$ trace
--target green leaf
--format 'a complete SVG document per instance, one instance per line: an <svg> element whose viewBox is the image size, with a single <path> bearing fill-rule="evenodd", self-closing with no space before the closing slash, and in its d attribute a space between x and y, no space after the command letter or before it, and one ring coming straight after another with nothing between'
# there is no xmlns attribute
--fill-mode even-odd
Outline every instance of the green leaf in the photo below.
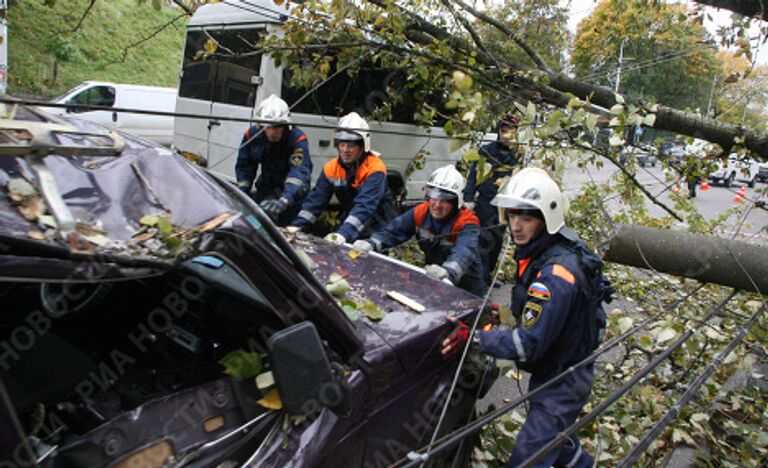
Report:
<svg viewBox="0 0 768 468"><path fill-rule="evenodd" d="M620 135L616 134L613 134L609 139L609 144L612 146L620 146L624 144L624 140L623 139Z"/></svg>
<svg viewBox="0 0 768 468"><path fill-rule="evenodd" d="M169 218L163 216L159 216L157 220L157 226L161 234L166 235L170 234L173 228L172 224Z"/></svg>
<svg viewBox="0 0 768 468"><path fill-rule="evenodd" d="M590 114L586 117L585 121L585 125L587 129L591 132L594 132L596 128L598 117L594 114Z"/></svg>
<svg viewBox="0 0 768 468"><path fill-rule="evenodd" d="M366 302L362 305L361 309L365 314L367 318L373 321L378 321L384 318L385 314L383 310L370 300L366 300Z"/></svg>
<svg viewBox="0 0 768 468"><path fill-rule="evenodd" d="M625 102L623 96L617 93L615 93L615 98L617 103L622 104Z"/></svg>
<svg viewBox="0 0 768 468"><path fill-rule="evenodd" d="M668 328L664 329L660 332L659 333L657 337L657 343L663 343L670 340L675 337L677 333L672 329L671 328Z"/></svg>
<svg viewBox="0 0 768 468"><path fill-rule="evenodd" d="M643 117L643 125L650 127L653 127L654 124L656 119L656 115L654 114L649 114Z"/></svg>
<svg viewBox="0 0 768 468"><path fill-rule="evenodd" d="M617 322L617 324L619 328L620 333L624 333L632 327L633 323L633 319L629 317L621 317Z"/></svg>
<svg viewBox="0 0 768 468"><path fill-rule="evenodd" d="M611 107L610 111L609 111L611 115L621 115L624 111L625 110L623 105L621 104L615 104L615 105Z"/></svg>
<svg viewBox="0 0 768 468"><path fill-rule="evenodd" d="M154 215L145 215L140 219L139 223L142 225L150 226L154 226L158 223L159 217L160 216Z"/></svg>
<svg viewBox="0 0 768 468"><path fill-rule="evenodd" d="M263 354L254 352L247 352L243 350L235 350L228 353L217 362L225 367L224 373L239 378L250 378L255 377L261 373Z"/></svg>
<svg viewBox="0 0 768 468"><path fill-rule="evenodd" d="M333 272L330 276L329 281L325 286L328 291L329 292L336 297L342 297L348 292L351 287L347 280L337 273Z"/></svg>
<svg viewBox="0 0 768 468"><path fill-rule="evenodd" d="M480 157L479 153L478 152L475 148L471 148L466 152L465 152L462 158L464 162L473 162L477 161Z"/></svg>

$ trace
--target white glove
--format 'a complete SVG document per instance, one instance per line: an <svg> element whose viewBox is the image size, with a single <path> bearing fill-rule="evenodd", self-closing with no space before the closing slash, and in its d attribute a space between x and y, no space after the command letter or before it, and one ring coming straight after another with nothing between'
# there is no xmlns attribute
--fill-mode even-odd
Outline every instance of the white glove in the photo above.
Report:
<svg viewBox="0 0 768 468"><path fill-rule="evenodd" d="M430 264L425 267L425 271L426 275L433 279L440 280L448 278L449 274L447 270L441 266L434 264Z"/></svg>
<svg viewBox="0 0 768 468"><path fill-rule="evenodd" d="M324 237L324 241L325 240L335 245L341 245L345 243L346 239L340 234L334 232L329 234Z"/></svg>
<svg viewBox="0 0 768 468"><path fill-rule="evenodd" d="M474 211L475 206L475 202L465 202L464 205L466 208L472 211Z"/></svg>
<svg viewBox="0 0 768 468"><path fill-rule="evenodd" d="M373 245L365 240L356 240L352 245L352 250L356 251L363 255L370 253L373 249Z"/></svg>

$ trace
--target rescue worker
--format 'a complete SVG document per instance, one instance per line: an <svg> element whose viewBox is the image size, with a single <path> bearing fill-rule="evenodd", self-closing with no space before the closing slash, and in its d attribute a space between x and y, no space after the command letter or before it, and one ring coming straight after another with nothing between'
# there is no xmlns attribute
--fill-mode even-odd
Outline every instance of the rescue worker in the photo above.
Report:
<svg viewBox="0 0 768 468"><path fill-rule="evenodd" d="M415 235L419 245L425 254L427 265L425 269L428 276L438 280L448 279L451 283L477 295L482 295L486 289L481 274L481 267L478 255L479 221L474 213L461 204L461 195L465 182L463 177L453 165L447 165L436 170L432 173L426 187L426 201L403 214L366 240L358 240L353 245L353 249L362 253L367 253L373 250L380 251L401 244Z"/></svg>
<svg viewBox="0 0 768 468"><path fill-rule="evenodd" d="M353 112L340 119L338 126L334 133L334 143L339 155L325 164L316 184L308 196L292 225L302 229L308 229L327 207L331 198L334 194L340 203L340 226L336 232L328 234L325 239L336 244L341 244L370 236L374 232L388 223L396 214L387 184L386 167L377 152L371 151L369 125L358 113Z"/></svg>
<svg viewBox="0 0 768 468"><path fill-rule="evenodd" d="M504 225L498 223L497 210L491 206L492 199L496 196L498 189L497 181L501 178L512 174L513 169L521 161L514 143L518 126L518 120L513 114L504 114L497 123L497 140L480 147L479 152L491 166L491 173L490 177L478 185L477 180L477 163L473 162L470 167L464 192L464 201L470 209L474 210L480 221L481 228L480 251L484 281L489 285L492 283L491 274L495 267L501 250L505 229Z"/></svg>
<svg viewBox="0 0 768 468"><path fill-rule="evenodd" d="M473 339L482 351L499 358L516 360L519 368L530 372L529 393L588 356L599 343L606 323L601 301L610 300L611 288L602 275L602 260L580 241L575 233L564 226L565 199L557 185L541 168L527 168L512 177L501 189L492 202L507 221L516 250L514 257L517 263L512 299L512 311L517 320L516 327L476 332ZM518 466L576 420L590 394L593 378L593 364L588 364L574 369L529 399L530 409L517 438L508 466ZM592 457L581 448L577 437L572 436L538 462L536 466L563 466L592 467ZM442 355L449 356L460 350L469 333L466 324L461 324L442 344Z"/></svg>
<svg viewBox="0 0 768 468"><path fill-rule="evenodd" d="M312 167L307 137L299 128L291 125L289 108L285 101L275 95L271 95L260 103L256 110L257 119L273 122L268 124L260 124L252 126L245 132L239 151L235 169L237 186L250 195L255 178L255 193L251 195L261 207L278 225L285 226L298 214L301 205L309 191ZM261 173L256 177L261 166Z"/></svg>

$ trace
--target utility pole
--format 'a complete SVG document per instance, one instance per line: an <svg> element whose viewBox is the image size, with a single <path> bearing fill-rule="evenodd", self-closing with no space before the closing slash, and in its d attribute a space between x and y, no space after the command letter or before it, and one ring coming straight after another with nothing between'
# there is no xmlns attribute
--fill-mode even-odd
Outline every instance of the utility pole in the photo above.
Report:
<svg viewBox="0 0 768 468"><path fill-rule="evenodd" d="M7 16L7 7L8 5L7 0L0 0L0 94L5 94L7 91L7 80L8 64L7 45L8 41Z"/></svg>
<svg viewBox="0 0 768 468"><path fill-rule="evenodd" d="M624 56L623 58L624 53L623 52L626 39L622 39L620 46L617 71L616 72L616 79L614 91L615 93L619 92L621 77L622 68L623 62Z"/></svg>
<svg viewBox="0 0 768 468"><path fill-rule="evenodd" d="M713 111L712 106L715 94L716 85L717 81L717 73L713 74L712 87L708 102L707 108L705 116L707 117L711 117L711 112Z"/></svg>

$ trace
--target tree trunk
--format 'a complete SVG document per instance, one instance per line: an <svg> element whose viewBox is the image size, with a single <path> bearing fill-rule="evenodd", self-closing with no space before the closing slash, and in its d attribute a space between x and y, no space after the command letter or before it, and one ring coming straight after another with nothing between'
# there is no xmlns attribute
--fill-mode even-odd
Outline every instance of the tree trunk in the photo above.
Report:
<svg viewBox="0 0 768 468"><path fill-rule="evenodd" d="M609 242L608 249L603 256L606 261L652 270L693 279L703 282L713 283L768 295L768 250L763 246L712 236L626 225L621 225Z"/></svg>

